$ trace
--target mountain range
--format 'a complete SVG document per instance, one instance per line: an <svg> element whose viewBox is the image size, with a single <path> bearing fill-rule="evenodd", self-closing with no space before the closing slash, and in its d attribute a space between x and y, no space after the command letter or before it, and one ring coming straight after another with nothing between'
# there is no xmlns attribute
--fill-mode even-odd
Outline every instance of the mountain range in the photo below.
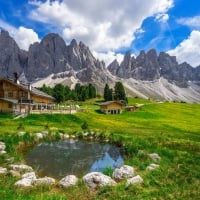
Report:
<svg viewBox="0 0 200 200"><path fill-rule="evenodd" d="M65 42L58 34L52 33L45 36L42 40L31 45L30 46L28 51L21 50L13 38L9 34L7 31L1 30L0 35L0 77L14 78L14 73L17 72L23 80L27 80L37 87L39 87L45 84L51 86L57 83L62 83L72 87L78 82L84 84L91 83L96 86L98 92L102 94L105 84L107 83L112 87L116 81L120 81L124 84L126 91L129 96L137 97L150 98L158 100L180 101L189 102L200 102L200 66L194 68L185 62L180 64L176 61L176 57L170 55L164 52L160 52L158 56L155 49L152 49L147 52L141 51L137 57L131 56L131 53L126 53L122 62L120 63L116 60L107 66L106 66L104 62L97 59L93 56L89 48L82 42L77 43L77 42L74 38L68 46Z"/></svg>

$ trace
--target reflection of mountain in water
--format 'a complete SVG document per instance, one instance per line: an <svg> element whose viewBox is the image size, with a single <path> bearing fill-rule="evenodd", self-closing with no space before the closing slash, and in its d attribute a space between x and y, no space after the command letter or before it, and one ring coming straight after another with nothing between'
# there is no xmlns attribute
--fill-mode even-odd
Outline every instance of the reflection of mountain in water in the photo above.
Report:
<svg viewBox="0 0 200 200"><path fill-rule="evenodd" d="M80 141L76 140L69 139L69 140L51 143L42 143L33 148L25 157L26 162L30 165L37 169L40 175L44 176L61 177L71 174L75 175L80 176L90 171L101 171L105 168L110 167L112 168L122 164L123 160L121 156L118 148L109 144L105 144L93 142Z"/></svg>
<svg viewBox="0 0 200 200"><path fill-rule="evenodd" d="M92 166L90 170L91 172L96 171L96 172L101 171L101 172L106 168L113 168L111 169L122 166L123 164L123 160L121 156L121 155L118 154L118 158L116 160L112 158L108 152L105 152L104 157L99 159L100 160L95 161Z"/></svg>

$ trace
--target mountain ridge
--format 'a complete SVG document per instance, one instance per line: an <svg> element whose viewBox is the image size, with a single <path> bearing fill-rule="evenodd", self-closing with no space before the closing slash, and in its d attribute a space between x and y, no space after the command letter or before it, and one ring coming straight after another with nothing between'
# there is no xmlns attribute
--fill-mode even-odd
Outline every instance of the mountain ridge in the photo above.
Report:
<svg viewBox="0 0 200 200"><path fill-rule="evenodd" d="M166 79L171 82L173 82L177 85L181 87L186 87L188 81L193 81L200 82L200 66L194 68L187 63L186 62L179 64L178 63L175 56L171 56L165 52L161 52L158 56L155 49L151 49L146 53L142 50L137 57L132 56L132 58L130 53L126 53L121 63L119 63L115 60L110 64L108 66L108 70L114 75L118 77L127 79L128 78L133 78L137 80L145 80L152 81L158 79L162 77Z"/></svg>
<svg viewBox="0 0 200 200"><path fill-rule="evenodd" d="M74 38L68 46L65 42L58 34L52 33L45 36L42 40L31 45L30 46L28 51L21 50L12 37L10 37L8 32L2 30L0 33L0 77L6 77L13 78L14 72L18 72L18 75L24 73L24 76L37 87L42 86L41 84L47 83L52 86L57 83L62 83L69 86L74 86L75 83L79 82L84 84L91 83L96 87L98 92L102 93L106 82L112 87L117 80L123 82L128 89L127 92L133 96L138 96L155 99L184 101L189 102L199 102L200 96L200 66L194 68L187 63L178 64L175 57L162 52L158 55L155 49L152 49L146 52L142 50L136 58L129 53L126 53L122 62L118 63L115 59L107 68L103 61L100 61L93 56L89 48L82 42L77 43L77 42ZM164 94L161 90L159 93L155 91L158 86L166 92ZM145 83L149 83L152 87L149 89ZM187 98L187 93L189 94Z"/></svg>

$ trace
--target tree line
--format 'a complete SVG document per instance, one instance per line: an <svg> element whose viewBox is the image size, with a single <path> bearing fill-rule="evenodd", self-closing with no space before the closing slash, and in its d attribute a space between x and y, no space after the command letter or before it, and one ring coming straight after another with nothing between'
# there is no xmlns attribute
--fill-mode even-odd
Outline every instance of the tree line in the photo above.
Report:
<svg viewBox="0 0 200 200"><path fill-rule="evenodd" d="M61 103L66 101L69 100L80 101L84 101L92 98L96 98L96 94L97 95L95 87L91 84L86 85L82 85L79 83L76 84L74 89L70 89L70 87L68 86L63 86L65 85L58 83L60 84L57 84L52 88L44 84L41 88L37 88L40 90L54 97L57 103Z"/></svg>
<svg viewBox="0 0 200 200"><path fill-rule="evenodd" d="M127 99L124 87L122 83L120 82L116 82L114 88L110 88L108 84L105 85L104 90L104 100L106 101L110 101L114 100L118 101L121 100L127 102Z"/></svg>
<svg viewBox="0 0 200 200"><path fill-rule="evenodd" d="M80 101L84 101L89 99L96 98L97 94L96 89L91 83L87 85L82 85L79 83L76 84L74 88L75 89L70 89L70 87L68 86L63 86L65 85L58 83L60 84L57 84L52 88L44 84L42 87L38 88L40 90L54 97L57 103L61 103L67 101L67 100ZM103 98L104 96L104 101L110 101L114 100L118 101L121 100L127 102L127 99L124 87L122 83L120 82L116 82L114 88L110 88L108 84L105 84Z"/></svg>

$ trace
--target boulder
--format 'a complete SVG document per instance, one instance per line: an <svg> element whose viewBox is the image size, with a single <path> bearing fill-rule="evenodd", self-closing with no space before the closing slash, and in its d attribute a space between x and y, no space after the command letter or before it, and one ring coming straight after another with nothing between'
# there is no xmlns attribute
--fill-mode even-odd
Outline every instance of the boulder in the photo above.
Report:
<svg viewBox="0 0 200 200"><path fill-rule="evenodd" d="M44 135L41 133L36 133L36 138L39 139L43 139Z"/></svg>
<svg viewBox="0 0 200 200"><path fill-rule="evenodd" d="M32 167L31 167L27 165L22 164L18 165L13 164L9 166L11 167L10 168L16 171L23 172L32 172L33 171Z"/></svg>
<svg viewBox="0 0 200 200"><path fill-rule="evenodd" d="M14 184L16 187L28 187L32 186L32 182L34 182L30 179L28 178L24 178L18 181Z"/></svg>
<svg viewBox="0 0 200 200"><path fill-rule="evenodd" d="M6 151L2 150L1 152L0 150L0 155L8 153Z"/></svg>
<svg viewBox="0 0 200 200"><path fill-rule="evenodd" d="M74 175L69 175L65 177L60 180L59 185L64 188L66 188L77 184L78 180L78 178Z"/></svg>
<svg viewBox="0 0 200 200"><path fill-rule="evenodd" d="M153 164L151 164L148 166L147 166L146 170L150 170L149 171L153 170L160 167L159 166L158 164L151 163Z"/></svg>
<svg viewBox="0 0 200 200"><path fill-rule="evenodd" d="M55 184L55 179L50 177L44 177L42 178L41 178L33 180L33 184L36 185L44 184L48 185L52 185Z"/></svg>
<svg viewBox="0 0 200 200"><path fill-rule="evenodd" d="M85 183L89 188L94 189L105 186L112 186L116 185L116 183L111 177L107 176L100 172L92 172L88 174L86 174L83 178L83 180Z"/></svg>
<svg viewBox="0 0 200 200"><path fill-rule="evenodd" d="M139 176L141 175L138 175L129 179L127 179L126 186L138 184L143 182L143 179Z"/></svg>
<svg viewBox="0 0 200 200"><path fill-rule="evenodd" d="M24 136L26 132L21 132L23 131L17 133L19 137L20 136Z"/></svg>
<svg viewBox="0 0 200 200"><path fill-rule="evenodd" d="M62 139L64 139L64 134L63 133L59 133L59 137Z"/></svg>
<svg viewBox="0 0 200 200"><path fill-rule="evenodd" d="M48 131L42 131L42 135L45 137L47 137L49 133Z"/></svg>
<svg viewBox="0 0 200 200"><path fill-rule="evenodd" d="M154 161L156 161L154 162L160 161L161 157L156 153L150 153L152 154L148 154L149 158L150 158Z"/></svg>
<svg viewBox="0 0 200 200"><path fill-rule="evenodd" d="M0 141L0 151L4 151L6 147L5 143Z"/></svg>
<svg viewBox="0 0 200 200"><path fill-rule="evenodd" d="M126 165L123 166L119 168L116 168L113 173L112 177L117 181L120 181L126 178L130 178L134 176L134 168L130 166Z"/></svg>
<svg viewBox="0 0 200 200"><path fill-rule="evenodd" d="M16 182L15 185L15 186L20 187L28 187L32 186L32 185L34 181L35 179L36 181L36 177L35 172L28 172L30 173L26 173L22 175L22 179Z"/></svg>
<svg viewBox="0 0 200 200"><path fill-rule="evenodd" d="M6 174L7 172L7 168L0 167L0 174Z"/></svg>
<svg viewBox="0 0 200 200"><path fill-rule="evenodd" d="M22 177L23 178L34 180L36 180L36 177L35 172L30 172L23 174Z"/></svg>
<svg viewBox="0 0 200 200"><path fill-rule="evenodd" d="M64 140L69 139L71 137L67 134L64 134L63 137Z"/></svg>

